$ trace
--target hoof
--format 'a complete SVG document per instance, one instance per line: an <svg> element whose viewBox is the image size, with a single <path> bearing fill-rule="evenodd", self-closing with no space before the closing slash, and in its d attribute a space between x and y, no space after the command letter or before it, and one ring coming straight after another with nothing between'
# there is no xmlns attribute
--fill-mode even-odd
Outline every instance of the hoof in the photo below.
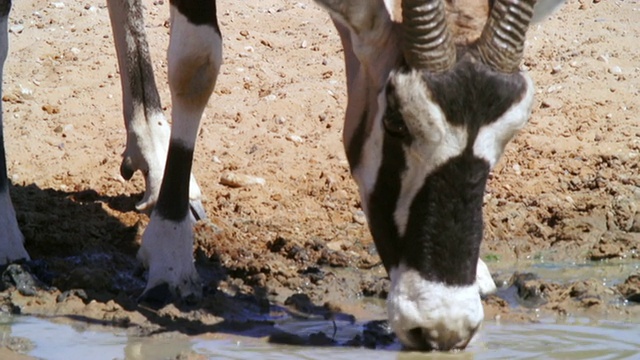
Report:
<svg viewBox="0 0 640 360"><path fill-rule="evenodd" d="M138 299L138 304L155 309L159 309L171 303L178 305L189 306L193 306L198 304L202 297L202 290L200 289L199 293L190 292L190 293L183 296L177 288L172 289L167 283L162 283L144 291L142 295Z"/></svg>
<svg viewBox="0 0 640 360"><path fill-rule="evenodd" d="M138 304L146 306L155 309L159 309L170 303L173 303L176 299L174 295L170 290L170 286L166 283L162 283L164 284L157 285L145 291L138 299Z"/></svg>
<svg viewBox="0 0 640 360"><path fill-rule="evenodd" d="M129 181L133 176L136 170L136 169L131 158L127 156L123 160L120 167L120 173L123 178L127 181Z"/></svg>
<svg viewBox="0 0 640 360"><path fill-rule="evenodd" d="M207 218L206 213L201 201L198 199L194 200L190 200L190 209L191 213L195 219L196 221L203 220Z"/></svg>

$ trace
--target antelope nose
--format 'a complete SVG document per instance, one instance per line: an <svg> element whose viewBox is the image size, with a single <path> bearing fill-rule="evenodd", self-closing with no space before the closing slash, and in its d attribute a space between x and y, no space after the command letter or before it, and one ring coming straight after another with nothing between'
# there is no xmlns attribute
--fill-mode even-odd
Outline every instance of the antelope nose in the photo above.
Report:
<svg viewBox="0 0 640 360"><path fill-rule="evenodd" d="M408 346L417 349L415 350L436 351L441 351L460 350L465 348L473 337L479 327L479 325L461 332L446 328L445 326L438 326L440 327L430 329L422 328L415 328L408 330L406 337Z"/></svg>

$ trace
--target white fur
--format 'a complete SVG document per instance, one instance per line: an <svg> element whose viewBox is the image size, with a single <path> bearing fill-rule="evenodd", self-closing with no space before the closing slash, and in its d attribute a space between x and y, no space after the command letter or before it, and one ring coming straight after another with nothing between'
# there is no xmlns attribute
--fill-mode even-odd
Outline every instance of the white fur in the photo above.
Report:
<svg viewBox="0 0 640 360"><path fill-rule="evenodd" d="M450 343L456 348L464 347L471 338L481 323L484 317L483 309L479 294L479 286L475 284L470 286L451 286L426 280L415 270L409 268L402 262L397 268L392 268L390 272L391 287L387 300L388 313L390 325L402 343L410 347L420 347L408 333L412 329L420 328L429 333L431 347L435 349L442 348L441 343Z"/></svg>
<svg viewBox="0 0 640 360"><path fill-rule="evenodd" d="M130 159L134 167L143 170L145 181L145 192L141 201L136 204L136 208L140 211L150 211L157 201L163 176L170 132L170 127L163 114L156 114L147 122L145 119L143 104L139 104L133 108L136 113L131 117L139 121L130 121L128 125L127 143L126 148L124 153L124 157Z"/></svg>
<svg viewBox="0 0 640 360"><path fill-rule="evenodd" d="M479 293L482 295L488 295L493 293L496 291L496 287L495 283L487 266L481 259L478 259L476 277L476 282L479 288Z"/></svg>
<svg viewBox="0 0 640 360"><path fill-rule="evenodd" d="M404 147L407 169L402 175L402 186L394 214L394 219L398 228L399 235L403 236L406 230L410 207L417 192L421 189L428 174L453 157L460 155L465 149L468 136L465 128L453 126L448 123L442 110L436 103L432 101L427 86L418 72L412 72L408 74L393 74L396 91L400 103L409 108L403 109L403 117L414 138L411 145Z"/></svg>
<svg viewBox="0 0 640 360"><path fill-rule="evenodd" d="M172 109L173 127L171 135L172 141L179 141L190 148L194 147L200 120L209 98L213 90L219 69L222 63L222 41L220 35L210 25L194 25L183 15L172 6L171 8L172 34L168 52L168 75L172 98Z"/></svg>
<svg viewBox="0 0 640 360"><path fill-rule="evenodd" d="M176 142L190 149L194 149L201 117L214 87L218 72L222 62L221 45L221 38L214 28L208 25L193 25L183 15L172 6L171 11L171 25L172 33L168 51L168 75L172 98L172 111L173 125L171 133L171 142ZM190 214L183 220L179 222L164 219L154 211L149 225L144 233L141 247L138 256L149 272L146 291L162 283L167 283L173 292L183 298L192 295L198 295L200 291L199 278L193 262L193 231L194 219ZM199 192L192 175L190 186L190 194L194 188Z"/></svg>
<svg viewBox="0 0 640 360"><path fill-rule="evenodd" d="M190 295L200 296L200 280L194 265L193 254L193 226L195 221L192 216L187 216L181 223L163 219L155 212L151 215L151 220L143 235L142 243L138 253L138 258L148 270L148 279L145 291L163 283L167 283L174 294L184 298Z"/></svg>
<svg viewBox="0 0 640 360"><path fill-rule="evenodd" d="M361 157L358 162L358 166L352 170L352 175L358 186L364 212L368 215L368 202L370 195L373 191L377 180L382 160L382 154L384 131L382 123L382 119L386 105L386 98L383 90L378 96L378 109L380 109L376 115L369 135L365 139L361 153Z"/></svg>
<svg viewBox="0 0 640 360"><path fill-rule="evenodd" d="M20 259L29 259L29 256L26 251L23 244L23 236L19 229L14 209L8 191L0 192L0 265L4 265Z"/></svg>
<svg viewBox="0 0 640 360"><path fill-rule="evenodd" d="M473 147L474 154L478 157L488 161L492 169L501 156L506 145L513 137L527 122L531 114L534 97L534 86L532 80L526 73L521 73L526 81L526 88L525 93L521 101L515 104L508 110L496 121L481 128L478 134Z"/></svg>
<svg viewBox="0 0 640 360"><path fill-rule="evenodd" d="M192 25L183 14L171 7L172 34L168 50L169 82L172 98L172 113L173 125L171 133L171 141L176 141L189 148L194 149L200 122L205 107L213 90L222 61L222 40L219 33L212 27L208 25ZM189 196L192 202L201 198L201 193L193 174L190 178Z"/></svg>

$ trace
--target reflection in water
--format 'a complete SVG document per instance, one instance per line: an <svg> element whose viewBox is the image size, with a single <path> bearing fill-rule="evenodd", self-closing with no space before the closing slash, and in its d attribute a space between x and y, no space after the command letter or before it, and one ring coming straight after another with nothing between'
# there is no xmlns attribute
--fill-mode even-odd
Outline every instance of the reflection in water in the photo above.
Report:
<svg viewBox="0 0 640 360"><path fill-rule="evenodd" d="M64 359L117 359L138 360L176 358L186 354L198 354L204 358L217 359L332 359L362 359L366 358L403 360L436 359L451 360L505 359L637 359L640 352L640 324L601 321L593 322L577 319L562 323L549 321L536 324L497 324L489 321L485 324L480 336L474 340L467 351L449 354L398 352L399 347L397 343L387 349L371 350L359 348L333 347L285 346L270 344L258 339L225 336L222 340L202 337L193 337L172 333L143 338L127 336L123 333L116 333L88 330L83 328L57 324L33 317L0 317L0 345L4 345L9 339L24 338L34 346L27 353L36 358L49 360ZM332 327L329 322L316 321L282 324L283 329L303 332L324 331ZM340 337L348 338L360 329L358 324L346 328Z"/></svg>

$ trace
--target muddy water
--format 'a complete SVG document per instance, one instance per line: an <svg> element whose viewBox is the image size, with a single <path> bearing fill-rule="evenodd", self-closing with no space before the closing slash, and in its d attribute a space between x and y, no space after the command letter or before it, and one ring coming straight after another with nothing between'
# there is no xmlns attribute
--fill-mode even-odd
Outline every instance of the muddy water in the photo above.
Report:
<svg viewBox="0 0 640 360"><path fill-rule="evenodd" d="M316 347L299 347L268 344L259 339L243 338L190 338L168 334L151 338L142 338L127 336L122 333L113 333L83 329L31 317L14 317L0 325L2 339L13 338L24 339L23 346L26 353L34 358L52 360L61 359L170 359L181 356L185 358L234 359L351 359L359 359L366 356L378 359L599 359L638 359L640 355L640 325L630 323L595 321L583 319L572 319L562 322L546 321L536 324L501 324L494 322L485 323L481 335L474 340L466 352L451 354L427 354L399 352L399 344L394 344L382 350L369 350L360 348ZM303 331L326 330L329 325L320 323L314 324L305 323ZM354 325L352 331L358 331L358 325Z"/></svg>
<svg viewBox="0 0 640 360"><path fill-rule="evenodd" d="M486 321L480 333L470 345L467 351L453 354L427 354L404 352L396 341L376 350L344 346L287 346L269 343L264 338L212 333L205 336L191 337L176 333L164 333L144 337L134 336L122 329L116 330L80 322L62 324L56 319L46 319L27 316L12 316L0 315L0 347L9 347L12 351L40 359L246 359L356 359L367 356L377 359L628 359L640 359L640 319L612 320L601 316L597 319L577 316L569 316L559 319L541 315L535 323L513 323L496 320ZM522 272L533 272L546 281L567 282L590 278L609 286L619 283L632 273L637 273L640 268L639 261L619 261L572 263L547 263L542 258L516 264L496 262L489 264L498 282L509 277L515 267ZM277 329L306 338L312 334L325 333L342 345L363 332L365 324L361 322L351 323L343 319L336 320L336 327L331 321L285 319L277 319ZM367 307L372 317L384 313L383 302L367 300Z"/></svg>
<svg viewBox="0 0 640 360"><path fill-rule="evenodd" d="M640 261L636 260L619 260L617 259L598 262L589 261L573 262L546 262L543 257L538 259L515 262L494 262L488 261L487 263L495 279L499 281L512 274L516 268L520 272L528 272L536 274L539 278L554 282L566 283L583 279L591 278L600 280L604 286L611 286L621 282L631 274L636 273L640 270Z"/></svg>

